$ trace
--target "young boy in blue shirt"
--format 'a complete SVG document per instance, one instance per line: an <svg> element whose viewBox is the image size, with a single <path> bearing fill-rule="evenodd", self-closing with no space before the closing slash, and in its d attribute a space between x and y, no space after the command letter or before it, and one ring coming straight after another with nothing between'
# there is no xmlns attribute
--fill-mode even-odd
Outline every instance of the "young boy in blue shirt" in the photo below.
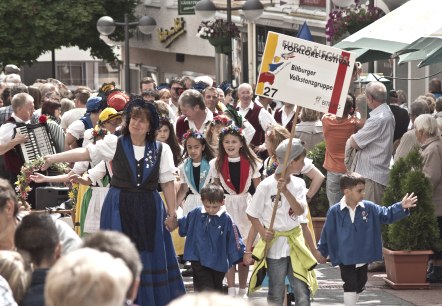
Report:
<svg viewBox="0 0 442 306"><path fill-rule="evenodd" d="M231 266L242 261L245 247L241 238L239 231L224 207L224 192L221 186L213 184L209 184L202 188L200 193L203 207L198 207L193 210L185 217L178 219L179 234L186 237L183 257L185 261L190 261L192 265L194 289L196 291L217 291L222 292L222 282L225 274ZM173 218L166 221L166 226L170 229L176 228L176 224L173 224Z"/></svg>
<svg viewBox="0 0 442 306"><path fill-rule="evenodd" d="M365 186L365 179L357 173L350 173L342 176L340 180L340 187L344 195L340 202L332 206L327 213L327 218L318 245L318 249L324 257L329 257L333 266L339 265L341 272L341 277L344 282L344 306L351 306L356 305L359 295L364 289L367 279L367 268L368 264L375 261L382 260L381 224L387 224L395 222L409 215L409 208L416 206L417 198L413 193L405 195L401 202L395 203L387 208L363 199Z"/></svg>

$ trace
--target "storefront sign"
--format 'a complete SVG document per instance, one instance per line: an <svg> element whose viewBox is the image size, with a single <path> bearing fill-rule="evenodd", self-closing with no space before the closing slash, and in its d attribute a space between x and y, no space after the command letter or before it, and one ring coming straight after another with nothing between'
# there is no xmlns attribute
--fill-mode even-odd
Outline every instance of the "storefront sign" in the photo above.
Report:
<svg viewBox="0 0 442 306"><path fill-rule="evenodd" d="M321 7L326 8L326 0L300 0L300 6L308 6Z"/></svg>
<svg viewBox="0 0 442 306"><path fill-rule="evenodd" d="M198 0L178 0L178 15L195 15L195 11L194 9L195 5L200 1Z"/></svg>
<svg viewBox="0 0 442 306"><path fill-rule="evenodd" d="M185 22L183 18L182 17L178 17L174 19L174 26L169 29L167 29L159 28L158 31L160 42L165 43L166 43L165 47L167 48L180 36L185 33L185 29L184 28Z"/></svg>
<svg viewBox="0 0 442 306"><path fill-rule="evenodd" d="M256 90L257 95L269 97L281 101L326 113L331 113L342 116L356 58L355 54L340 49L269 31L267 38Z"/></svg>

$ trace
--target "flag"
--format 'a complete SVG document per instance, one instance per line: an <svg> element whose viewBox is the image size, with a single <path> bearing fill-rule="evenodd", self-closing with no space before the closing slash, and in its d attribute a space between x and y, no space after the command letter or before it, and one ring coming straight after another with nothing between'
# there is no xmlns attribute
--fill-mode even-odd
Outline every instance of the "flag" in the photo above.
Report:
<svg viewBox="0 0 442 306"><path fill-rule="evenodd" d="M312 36L309 28L306 22L306 20L303 25L300 28L297 35L297 38L303 39L309 41L313 41L313 37Z"/></svg>

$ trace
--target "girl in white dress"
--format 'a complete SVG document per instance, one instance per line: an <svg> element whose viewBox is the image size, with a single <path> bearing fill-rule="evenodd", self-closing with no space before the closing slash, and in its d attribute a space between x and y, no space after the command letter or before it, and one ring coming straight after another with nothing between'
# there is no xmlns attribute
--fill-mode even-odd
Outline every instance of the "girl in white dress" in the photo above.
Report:
<svg viewBox="0 0 442 306"><path fill-rule="evenodd" d="M209 161L213 159L214 155L210 145L209 146L202 134L198 131L192 129L183 135L184 145L184 162L179 166L180 174L180 181L181 185L177 194L177 202L179 206L185 198L185 202L182 204L184 217L189 213L194 208L203 206L200 195L200 191L209 181L209 176L210 170Z"/></svg>
<svg viewBox="0 0 442 306"><path fill-rule="evenodd" d="M246 215L246 209L251 200L249 189L252 183L255 187L261 182L261 176L259 172L261 165L260 161L252 150L248 147L241 128L231 125L221 130L219 140L219 153L216 159L212 160L210 164L212 171L211 175L216 183L220 184L225 191L226 196L225 201L226 210L231 216L234 222L237 226L244 241L246 241L251 224ZM239 288L238 295L242 296L246 294L246 285L249 267L242 264L238 264L239 282ZM236 295L235 282L235 266L227 272L228 291L229 295Z"/></svg>

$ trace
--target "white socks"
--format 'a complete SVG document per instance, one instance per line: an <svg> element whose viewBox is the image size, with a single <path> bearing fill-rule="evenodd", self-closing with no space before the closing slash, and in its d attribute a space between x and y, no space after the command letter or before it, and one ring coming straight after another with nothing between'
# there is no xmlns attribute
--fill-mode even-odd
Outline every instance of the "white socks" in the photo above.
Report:
<svg viewBox="0 0 442 306"><path fill-rule="evenodd" d="M236 291L236 287L229 287L228 290L228 295L231 296L237 296L241 298L247 298L247 288L239 288L237 293Z"/></svg>
<svg viewBox="0 0 442 306"><path fill-rule="evenodd" d="M357 292L344 292L344 305L347 306L355 306L357 302L358 296L356 293Z"/></svg>
<svg viewBox="0 0 442 306"><path fill-rule="evenodd" d="M236 295L236 288L234 287L228 287L228 295L231 296L235 297Z"/></svg>
<svg viewBox="0 0 442 306"><path fill-rule="evenodd" d="M237 295L238 297L243 298L247 298L247 288L239 288Z"/></svg>

